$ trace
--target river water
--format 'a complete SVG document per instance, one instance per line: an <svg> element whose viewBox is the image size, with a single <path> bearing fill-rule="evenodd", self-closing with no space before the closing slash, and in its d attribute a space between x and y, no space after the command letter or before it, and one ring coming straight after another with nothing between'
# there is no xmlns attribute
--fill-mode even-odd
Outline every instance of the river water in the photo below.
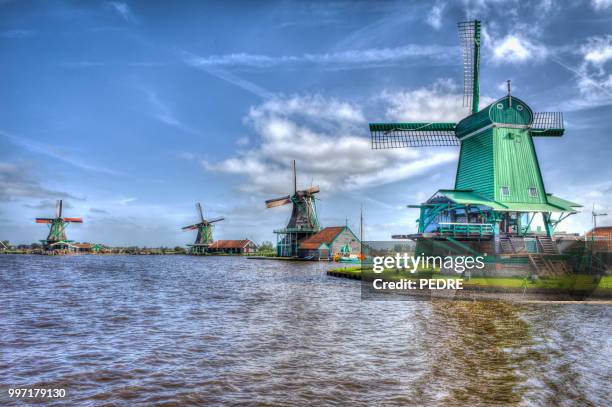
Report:
<svg viewBox="0 0 612 407"><path fill-rule="evenodd" d="M360 301L360 282L325 276L326 263L285 262L228 257L155 256L71 256L61 257L2 255L0 265L0 406L40 402L46 405L221 405L244 404L275 405L560 405L608 405L612 378L612 308L608 305L568 304L534 304L520 305L491 301L460 302L436 301ZM9 399L7 390L14 387L67 389L64 399Z"/></svg>

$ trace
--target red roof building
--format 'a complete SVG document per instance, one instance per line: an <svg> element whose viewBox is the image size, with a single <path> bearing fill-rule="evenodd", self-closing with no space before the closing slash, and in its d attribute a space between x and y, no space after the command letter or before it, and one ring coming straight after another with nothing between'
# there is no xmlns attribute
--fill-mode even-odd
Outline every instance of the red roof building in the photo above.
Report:
<svg viewBox="0 0 612 407"><path fill-rule="evenodd" d="M586 233L586 238L587 242L593 242L592 247L594 251L604 251L609 253L612 252L612 226L603 226L601 227L597 227L593 229Z"/></svg>
<svg viewBox="0 0 612 407"><path fill-rule="evenodd" d="M612 226L600 226L602 227L597 227L593 229L586 233L586 237L589 238L594 237L597 239L602 239L600 238L612 240Z"/></svg>
<svg viewBox="0 0 612 407"><path fill-rule="evenodd" d="M317 259L331 259L335 255L341 253L347 254L350 253L361 253L361 242L348 226L338 226L336 227L328 227L315 234L301 242L298 252L299 257Z"/></svg>
<svg viewBox="0 0 612 407"><path fill-rule="evenodd" d="M217 253L237 254L246 253L255 253L257 250L257 245L249 239L242 240L219 240L215 241L208 246L208 252Z"/></svg>

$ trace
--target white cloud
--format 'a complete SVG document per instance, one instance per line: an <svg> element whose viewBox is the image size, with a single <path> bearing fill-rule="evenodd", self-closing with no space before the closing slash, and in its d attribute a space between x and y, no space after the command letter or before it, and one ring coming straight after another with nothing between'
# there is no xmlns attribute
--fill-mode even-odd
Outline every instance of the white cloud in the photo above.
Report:
<svg viewBox="0 0 612 407"><path fill-rule="evenodd" d="M17 199L38 198L58 199L63 198L80 199L66 192L47 188L42 186L40 182L32 174L32 169L30 165L22 163L14 163L0 162L0 202L5 201L9 201Z"/></svg>
<svg viewBox="0 0 612 407"><path fill-rule="evenodd" d="M536 61L544 59L547 55L547 51L545 47L540 45L535 44L524 38L514 35L508 35L498 41L499 45L496 46L493 51L493 60L500 62L506 62L519 63L529 61Z"/></svg>
<svg viewBox="0 0 612 407"><path fill-rule="evenodd" d="M239 137L236 141L236 145L240 147L244 147L249 145L250 141L250 140L248 137L244 136L243 137Z"/></svg>
<svg viewBox="0 0 612 407"><path fill-rule="evenodd" d="M197 56L193 54L185 53L186 60L189 64L202 68L236 67L265 68L284 65L307 64L320 64L332 69L340 69L353 66L390 64L418 57L428 56L436 59L445 58L454 51L456 47L433 45L409 44L404 46L392 48L373 48L361 50L350 50L320 54L311 54L276 56L261 55L245 53L237 53L221 55L203 56Z"/></svg>
<svg viewBox="0 0 612 407"><path fill-rule="evenodd" d="M382 94L382 99L387 101L389 105L386 110L386 116L389 121L397 121L428 122L432 121L445 122L451 122L458 121L465 117L468 113L467 109L462 106L463 101L462 96L456 83L450 79L439 79L432 87L400 92L394 91L384 91Z"/></svg>
<svg viewBox="0 0 612 407"><path fill-rule="evenodd" d="M579 92L579 96L567 102L565 107L569 110L578 110L601 106L612 105L612 73L607 68L607 63L612 60L612 35L600 36L590 37L580 49L582 56L582 63L577 67L573 67L557 58L556 62L576 75L576 85Z"/></svg>
<svg viewBox="0 0 612 407"><path fill-rule="evenodd" d="M245 90L263 99L272 99L275 95L266 89L256 84L238 76L221 67L222 65L211 64L206 62L206 59L185 51L181 51L182 60L186 64L199 69L203 70L209 74L229 83Z"/></svg>
<svg viewBox="0 0 612 407"><path fill-rule="evenodd" d="M591 3L592 7L597 11L599 11L607 9L612 7L612 0L592 0Z"/></svg>
<svg viewBox="0 0 612 407"><path fill-rule="evenodd" d="M126 21L128 21L132 20L133 16L132 15L131 10L127 3L123 2L112 1L107 3L111 8L113 11L117 13L120 17Z"/></svg>
<svg viewBox="0 0 612 407"><path fill-rule="evenodd" d="M297 161L300 188L314 183L321 186L323 194L351 190L357 190L407 179L420 175L442 164L448 163L456 159L456 151L428 149L416 149L372 150L370 141L366 134L367 125L359 105L317 95L295 96L276 98L251 109L245 121L254 131L256 147L219 162L202 161L206 170L244 176L244 181L240 186L240 190L272 196L289 193L291 187L290 164L293 159Z"/></svg>
<svg viewBox="0 0 612 407"><path fill-rule="evenodd" d="M145 94L154 111L153 114L159 121L167 125L178 129L186 133L194 135L199 135L198 131L197 131L179 119L166 102L159 97L157 93L149 89L144 89Z"/></svg>
<svg viewBox="0 0 612 407"><path fill-rule="evenodd" d="M611 59L612 61L612 35L605 35L607 36L592 37L588 39L586 44L581 47L581 51L584 57L584 61L600 68Z"/></svg>
<svg viewBox="0 0 612 407"><path fill-rule="evenodd" d="M332 98L325 98L320 95L312 95L298 96L297 95L284 98L276 98L266 102L257 108L252 108L250 114L251 118L259 118L266 115L272 115L285 117L292 116L296 116L304 118L317 118L323 121L331 121L335 123L356 124L364 123L365 119L360 108L353 104Z"/></svg>
<svg viewBox="0 0 612 407"><path fill-rule="evenodd" d="M386 116L387 120L394 122L408 121L413 122L457 122L464 118L470 113L467 108L463 106L463 98L462 89L451 79L446 78L437 80L432 87L425 87L407 91L383 91L381 97L387 103ZM479 104L481 108L493 102L492 98L481 95Z"/></svg>
<svg viewBox="0 0 612 407"><path fill-rule="evenodd" d="M436 30L440 30L442 23L442 14L447 3L436 3L431 10L427 16L426 21L431 26Z"/></svg>
<svg viewBox="0 0 612 407"><path fill-rule="evenodd" d="M124 206L137 200L137 198L131 197L129 198L121 198L114 201L111 201L115 204L116 204Z"/></svg>

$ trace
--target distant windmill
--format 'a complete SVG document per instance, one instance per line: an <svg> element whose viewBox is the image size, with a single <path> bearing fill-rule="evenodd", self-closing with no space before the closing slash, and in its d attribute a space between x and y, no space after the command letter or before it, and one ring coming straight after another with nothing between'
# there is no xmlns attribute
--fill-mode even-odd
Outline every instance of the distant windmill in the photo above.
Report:
<svg viewBox="0 0 612 407"><path fill-rule="evenodd" d="M69 223L83 223L82 218L62 218L63 200L58 200L56 204L56 213L55 218L36 218L36 223L49 224L50 230L46 240L41 240L45 248L62 248L68 245L71 241L67 239L65 230Z"/></svg>
<svg viewBox="0 0 612 407"><path fill-rule="evenodd" d="M183 227L182 230L196 230L198 231L196 239L193 245L190 245L190 254L204 254L207 250L208 247L213 241L212 233L213 223L224 220L224 217L220 217L208 220L204 218L201 204L198 202L196 205L196 210L200 220L200 222L192 225Z"/></svg>
<svg viewBox="0 0 612 407"><path fill-rule="evenodd" d="M314 194L320 192L319 186L314 186L301 191L297 189L296 163L294 159L292 163L293 179L293 194L265 201L267 209L290 204L292 204L292 213L286 228L274 231L277 235L277 254L280 256L296 256L299 243L306 238L317 232L321 229L318 221Z"/></svg>

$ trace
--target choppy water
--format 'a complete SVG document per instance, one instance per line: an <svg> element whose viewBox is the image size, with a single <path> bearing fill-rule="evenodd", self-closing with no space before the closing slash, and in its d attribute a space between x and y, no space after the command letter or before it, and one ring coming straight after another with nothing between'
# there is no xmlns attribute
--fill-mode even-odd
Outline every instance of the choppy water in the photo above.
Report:
<svg viewBox="0 0 612 407"><path fill-rule="evenodd" d="M360 283L325 276L327 264L278 262L222 257L152 256L89 256L57 257L0 255L0 405L23 404L7 397L8 387L66 388L68 396L54 403L69 405L229 405L234 404L331 405L585 405L602 406L609 403L612 362L612 314L608 305L513 305L497 302L385 302L360 302Z"/></svg>

